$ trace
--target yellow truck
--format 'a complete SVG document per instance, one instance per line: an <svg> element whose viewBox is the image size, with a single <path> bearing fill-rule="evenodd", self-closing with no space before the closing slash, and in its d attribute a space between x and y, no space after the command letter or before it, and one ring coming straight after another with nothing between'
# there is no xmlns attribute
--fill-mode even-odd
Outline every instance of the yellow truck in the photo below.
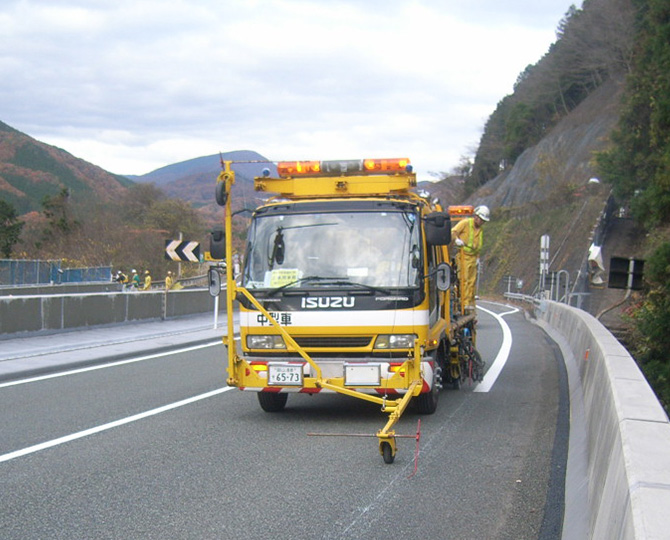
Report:
<svg viewBox="0 0 670 540"><path fill-rule="evenodd" d="M440 390L446 384L458 387L466 378L480 379L484 368L475 348L475 315L463 313L448 250L451 234L451 220L438 201L416 190L416 176L408 159L278 162L276 178L266 168L254 181L255 190L271 197L253 212L240 277L233 275L231 230L232 226L231 188L236 179L230 162L225 162L216 184L216 201L225 208L224 227L211 235L210 250L215 259L225 259L228 335L224 337L228 358L228 384L246 391L256 391L261 408L269 413L283 410L291 393L335 392L378 404L389 416L386 425L376 433L384 463L393 463L397 450L394 426L412 400L418 414L431 414L436 410ZM210 290L218 295L223 268L210 268ZM233 320L234 301L238 301L240 346L236 344Z"/></svg>

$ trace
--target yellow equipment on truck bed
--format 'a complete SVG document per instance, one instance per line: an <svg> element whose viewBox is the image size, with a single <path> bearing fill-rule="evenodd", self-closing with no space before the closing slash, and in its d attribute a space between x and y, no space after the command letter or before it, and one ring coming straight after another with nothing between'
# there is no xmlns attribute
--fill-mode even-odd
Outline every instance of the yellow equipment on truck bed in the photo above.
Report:
<svg viewBox="0 0 670 540"><path fill-rule="evenodd" d="M408 159L363 160L345 161L279 162L277 179L265 174L254 179L256 191L278 194L253 212L239 286L233 276L231 234L213 233L210 250L214 258L226 258L228 336L224 338L228 351L228 384L247 391L256 391L261 408L269 413L283 410L290 393L336 392L378 404L389 416L387 424L376 434L384 462L392 463L396 454L396 433L391 430L412 400L421 415L435 412L440 390L445 383L458 387L465 378L481 379L483 365L475 349L475 316L462 313L457 287L450 287L454 272L449 263L450 215L426 194L415 194L416 178ZM236 178L227 161L216 185L216 201L225 208L225 231L232 231L231 190ZM239 302L241 347L239 351L234 340L233 299ZM210 282L220 283L216 268L210 270ZM219 286L210 288L217 294Z"/></svg>

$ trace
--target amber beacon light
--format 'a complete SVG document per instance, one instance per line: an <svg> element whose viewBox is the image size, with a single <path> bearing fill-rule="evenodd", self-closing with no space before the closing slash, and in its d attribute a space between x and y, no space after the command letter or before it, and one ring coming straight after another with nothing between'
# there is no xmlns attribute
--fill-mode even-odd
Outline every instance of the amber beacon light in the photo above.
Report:
<svg viewBox="0 0 670 540"><path fill-rule="evenodd" d="M334 176L370 174L411 173L412 167L408 158L394 158L390 159L337 160L327 161L294 161L278 162L277 169L280 177L284 178L300 176Z"/></svg>

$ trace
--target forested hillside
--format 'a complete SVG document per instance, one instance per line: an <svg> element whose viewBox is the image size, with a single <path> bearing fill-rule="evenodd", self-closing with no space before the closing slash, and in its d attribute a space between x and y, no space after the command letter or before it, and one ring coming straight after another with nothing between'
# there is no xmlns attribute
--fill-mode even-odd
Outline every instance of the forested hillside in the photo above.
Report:
<svg viewBox="0 0 670 540"><path fill-rule="evenodd" d="M537 144L560 120L568 115L593 92L611 78L619 78L630 71L633 54L635 7L630 0L585 0L582 10L572 6L557 28L557 40L539 62L526 68L518 77L513 94L504 97L486 123L474 161L466 173L465 184L470 193L512 167L519 156L527 149Z"/></svg>
<svg viewBox="0 0 670 540"><path fill-rule="evenodd" d="M96 199L104 202L120 195L132 182L121 176L112 174L83 160L76 158L64 150L42 143L0 121L0 195L3 201L13 206L18 214L22 214L40 209L44 198L58 195L65 188L74 200Z"/></svg>
<svg viewBox="0 0 670 540"><path fill-rule="evenodd" d="M512 275L522 279L525 293L532 294L537 283L539 238L546 234L551 236L555 266L552 270L564 269L574 276L580 271L589 247L589 235L609 194L609 187L589 185L590 178L600 176L594 155L609 148L611 131L617 124L626 77L632 72L636 42L636 7L631 0L586 0L580 10L572 6L558 25L556 41L537 63L526 68L519 76L513 93L503 98L487 121L474 161L463 160L461 168L468 203L490 205L494 220L487 227L484 258L487 267L481 287L483 293L499 292L505 276Z"/></svg>

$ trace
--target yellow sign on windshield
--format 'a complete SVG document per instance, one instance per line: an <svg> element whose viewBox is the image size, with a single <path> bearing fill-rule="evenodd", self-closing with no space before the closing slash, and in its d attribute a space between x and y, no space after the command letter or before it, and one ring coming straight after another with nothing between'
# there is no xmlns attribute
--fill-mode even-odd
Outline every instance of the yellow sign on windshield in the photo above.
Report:
<svg viewBox="0 0 670 540"><path fill-rule="evenodd" d="M283 286L299 280L299 269L278 269L276 270L272 270L270 280L270 287L274 288Z"/></svg>

